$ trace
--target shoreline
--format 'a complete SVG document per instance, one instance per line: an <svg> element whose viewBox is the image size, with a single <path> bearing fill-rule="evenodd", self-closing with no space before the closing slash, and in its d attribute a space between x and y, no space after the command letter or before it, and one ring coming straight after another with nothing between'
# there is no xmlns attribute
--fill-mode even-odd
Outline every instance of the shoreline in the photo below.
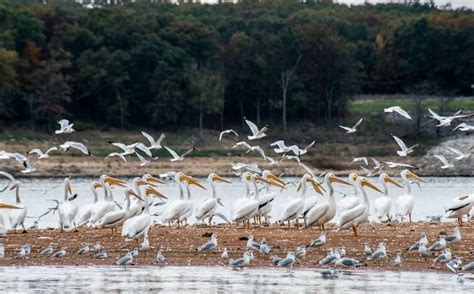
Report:
<svg viewBox="0 0 474 294"><path fill-rule="evenodd" d="M304 229L293 228L289 230L284 226L259 227L248 229L237 228L233 226L219 225L211 229L202 227L171 228L160 226L153 226L149 231L151 249L140 253L134 260L134 266L160 266L155 261L157 251L161 247L167 260L166 266L227 266L227 261L221 258L221 251L225 246L229 251L229 258L240 258L246 250L246 241L240 239L251 234L259 241L265 237L277 256L283 257L287 251L295 251L297 246L306 245L319 236L319 229L313 228ZM346 247L347 257L355 258L361 261L361 265L357 270L423 271L447 272L445 265L431 266L434 256L425 260L416 252L406 252L406 248L419 239L421 232L426 232L431 245L439 234L451 234L455 223L443 223L431 224L426 222L394 224L369 224L360 226L360 237L352 237L352 231L339 231L327 230L327 242L322 248L309 248L305 257L301 259L301 263L295 265L294 269L316 269L328 268L317 263L331 248ZM114 266L115 261L143 241L127 241L118 234L112 235L110 229L89 229L81 228L77 231L60 233L57 229L34 230L27 233L10 233L4 238L0 238L0 243L5 244L5 257L0 259L0 266L105 266ZM472 261L473 257L470 251L474 249L474 222L469 222L461 229L463 241L448 246L453 252L453 256L461 256L465 263ZM385 242L387 245L388 259L382 262L366 262L362 247L364 242L369 242L373 248L380 242ZM79 256L74 254L85 242L92 246L97 241L101 242L108 254L108 258L101 260L91 258L91 253ZM67 247L67 255L61 258L53 258L42 256L39 252L51 243L54 243L55 251L62 247ZM196 252L194 249L208 241L209 236L213 231L218 237L218 249L208 252ZM271 264L270 256L255 252L255 258L251 263L251 268L263 268L276 267ZM32 253L24 259L15 258L18 249L25 244L32 245ZM402 252L402 265L398 267L393 266L392 262L398 249Z"/></svg>

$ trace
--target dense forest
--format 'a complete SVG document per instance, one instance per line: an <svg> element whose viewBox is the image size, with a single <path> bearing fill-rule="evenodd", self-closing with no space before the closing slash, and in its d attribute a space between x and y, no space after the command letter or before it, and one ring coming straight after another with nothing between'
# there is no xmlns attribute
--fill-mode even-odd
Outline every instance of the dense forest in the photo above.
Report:
<svg viewBox="0 0 474 294"><path fill-rule="evenodd" d="M403 4L348 6L328 2L260 1L218 5L138 3L89 9L74 3L59 3L39 4L34 1L14 1L0 0L0 125L52 129L57 119L63 117L101 127L127 128L144 125L150 128L173 126L200 126L218 128L224 125L240 123L243 116L261 123L275 123L287 126L286 122L305 120L315 122L348 116L346 105L353 95L360 93L375 94L405 93L414 94L470 95L474 81L474 13L470 10L442 10L427 4Z"/></svg>

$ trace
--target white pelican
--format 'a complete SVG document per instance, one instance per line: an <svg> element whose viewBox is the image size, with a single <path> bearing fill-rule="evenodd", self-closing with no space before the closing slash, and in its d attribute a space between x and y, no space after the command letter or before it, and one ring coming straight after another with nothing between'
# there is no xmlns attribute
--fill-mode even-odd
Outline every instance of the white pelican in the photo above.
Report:
<svg viewBox="0 0 474 294"><path fill-rule="evenodd" d="M136 193L132 189L128 188L125 191L126 202L126 206L122 210L116 211L109 211L103 216L99 222L98 227L105 228L111 228L113 234L115 229L121 225L128 219L131 217L130 212L130 205L131 203L130 196L134 196L138 198L140 197Z"/></svg>
<svg viewBox="0 0 474 294"><path fill-rule="evenodd" d="M162 149L161 143L166 136L163 132L157 140L156 140L150 135L147 133L143 131L142 130L142 135L149 141L150 145L148 148L150 150L155 149L157 150Z"/></svg>
<svg viewBox="0 0 474 294"><path fill-rule="evenodd" d="M7 230L7 229L4 223L4 220L1 214L0 215L0 237L2 237L6 236ZM8 204L4 203L0 203L0 209L22 209L21 207Z"/></svg>
<svg viewBox="0 0 474 294"><path fill-rule="evenodd" d="M390 216L391 204L391 199L388 195L388 190L387 183L393 184L394 185L400 188L404 188L401 185L391 178L386 173L382 173L381 175L380 173L379 179L382 184L383 190L383 194L375 200L374 205L375 213L377 217L381 220L383 217L387 216L387 217L390 222L391 218Z"/></svg>
<svg viewBox="0 0 474 294"><path fill-rule="evenodd" d="M384 112L388 113L392 113L395 112L406 118L411 120L412 119L410 115L404 110L399 106L390 106L392 107L384 108Z"/></svg>
<svg viewBox="0 0 474 294"><path fill-rule="evenodd" d="M90 185L90 188L94 197L94 199L93 203L87 204L81 207L78 212L76 216L75 221L76 226L81 226L87 223L89 220L91 216L93 207L97 204L98 200L98 195L96 189L103 186L97 181L92 181Z"/></svg>
<svg viewBox="0 0 474 294"><path fill-rule="evenodd" d="M304 202L306 191L306 183L309 182L311 183L315 191L323 196L322 190L321 192L322 187L316 182L310 174L304 174L300 181L300 182L297 188L298 192L301 188L301 195L294 197L288 202L280 220L283 222L288 222L288 226L290 229L290 224L291 220L295 219L298 226L299 222L298 218L303 211L304 207L305 200Z"/></svg>
<svg viewBox="0 0 474 294"><path fill-rule="evenodd" d="M72 128L74 124L69 122L67 119L62 119L57 123L60 125L60 129L59 130L55 130L55 134L68 134L73 132L76 131Z"/></svg>
<svg viewBox="0 0 474 294"><path fill-rule="evenodd" d="M325 181L329 192L328 199L326 203L319 204L310 209L310 210L306 215L306 226L309 227L315 225L319 225L324 232L324 225L335 217L337 211L336 202L334 195L334 190L332 184L337 183L348 185L350 186L351 184L337 177L332 173L327 173L325 176Z"/></svg>
<svg viewBox="0 0 474 294"><path fill-rule="evenodd" d="M185 185L187 194L187 198L185 201L185 208L183 212L180 216L178 221L182 221L185 225L187 224L187 220L191 217L194 211L194 204L191 199L191 195L190 186L191 183L205 190L207 190L198 180L188 176L188 178L185 182Z"/></svg>
<svg viewBox="0 0 474 294"><path fill-rule="evenodd" d="M407 147L403 140L402 140L398 137L393 135L392 137L393 137L396 142L399 146L401 150L398 150L397 153L400 157L406 157L406 156L414 151L414 148L418 147L419 144L416 144L410 147Z"/></svg>
<svg viewBox="0 0 474 294"><path fill-rule="evenodd" d="M259 130L257 126L252 122L248 120L244 117L244 119L246 123L250 129L252 133L252 135L250 136L248 136L248 140L251 140L260 139L266 136L265 132L269 129L267 128L269 127L265 126Z"/></svg>
<svg viewBox="0 0 474 294"><path fill-rule="evenodd" d="M249 188L246 182L247 191L246 197L239 199L234 203L233 208L234 206L233 213L233 221L238 223L242 221L244 228L247 222L247 227L250 228L250 219L256 216L258 212L259 203L257 199L253 197L250 197ZM243 181L247 182L252 181L255 190L256 196L258 198L258 188L256 183L257 175L246 172L243 175Z"/></svg>
<svg viewBox="0 0 474 294"><path fill-rule="evenodd" d="M214 173L208 174L208 181L210 186L211 192L211 197L204 200L200 202L196 210L195 216L198 221L204 222L204 219L207 218L209 219L209 227L213 226L212 225L212 219L218 203L220 201L216 195L216 191L214 183L215 181L219 181L230 184L232 183L228 181Z"/></svg>
<svg viewBox="0 0 474 294"><path fill-rule="evenodd" d="M65 187L64 196L64 201L58 205L59 224L61 231L65 229L72 229L75 225L74 220L76 215L78 211L78 207L77 204L69 200L69 194L73 195L69 178L65 178L64 183Z"/></svg>
<svg viewBox="0 0 474 294"><path fill-rule="evenodd" d="M91 216L89 222L92 225L97 223L108 211L112 211L116 209L116 204L115 204L110 186L119 186L126 187L126 183L120 180L106 175L102 175L99 179L99 183L101 184L104 189L104 199L96 203L93 207L91 212Z"/></svg>
<svg viewBox="0 0 474 294"><path fill-rule="evenodd" d="M228 134L232 133L233 134L237 137L239 137L238 133L236 132L232 129L229 129L222 131L219 136L219 141L221 141L224 134Z"/></svg>
<svg viewBox="0 0 474 294"><path fill-rule="evenodd" d="M31 150L26 154L30 155L35 154L38 156L38 159L45 159L49 158L49 153L53 151L57 151L59 149L56 147L52 147L47 150L47 151L43 153L40 149L36 148Z"/></svg>
<svg viewBox="0 0 474 294"><path fill-rule="evenodd" d="M341 128L347 131L345 132L348 134L356 133L355 132L357 131L357 127L362 123L363 119L362 117L353 127L348 127L340 125L338 126Z"/></svg>
<svg viewBox="0 0 474 294"><path fill-rule="evenodd" d="M397 198L396 203L398 210L398 214L402 218L407 215L409 216L409 221L412 221L411 217L414 205L414 197L411 193L410 180L411 179L422 182L426 182L424 180L412 172L408 170L403 170L400 174L405 186L405 194L401 195Z"/></svg>
<svg viewBox="0 0 474 294"><path fill-rule="evenodd" d="M150 185L156 187L153 183L165 183L160 180L154 177L149 174L145 174L142 178L137 177L132 180L132 184L135 191L134 191L138 196L136 200L137 201L131 201L130 212L129 210L130 216L131 217L132 217L141 213L144 207L144 204L142 192L140 187L144 185Z"/></svg>
<svg viewBox="0 0 474 294"><path fill-rule="evenodd" d="M11 190L15 189L16 201L15 206L19 208L9 211L9 219L11 227L15 230L20 224L23 228L23 232L27 232L26 231L24 224L26 216L28 210L26 206L22 202L19 193L20 182L15 179L11 174L1 171L0 170L0 175L3 175L8 178L11 182L5 189L8 187L10 191Z"/></svg>
<svg viewBox="0 0 474 294"><path fill-rule="evenodd" d="M164 146L167 151L171 154L173 158L169 160L172 162L185 160L184 159L184 157L191 153L191 152L195 150L195 147L193 147L186 151L180 155L177 154L177 152L170 148L166 146Z"/></svg>
<svg viewBox="0 0 474 294"><path fill-rule="evenodd" d="M276 193L270 191L270 185L274 185L279 187L283 189L286 183L281 179L269 171L265 169L262 173L262 178L264 181L266 188L266 193L261 195L259 194L256 198L259 203L259 210L258 214L259 220L263 215L265 218L265 222L267 222L267 215L271 212L272 208L272 203L276 196Z"/></svg>
<svg viewBox="0 0 474 294"><path fill-rule="evenodd" d="M472 114L463 115L458 112L452 116L441 116L436 113L430 109L428 107L428 110L430 114L428 117L433 119L438 120L439 123L438 123L437 127L443 127L450 126L452 122L456 119L468 117L472 116Z"/></svg>
<svg viewBox="0 0 474 294"><path fill-rule="evenodd" d="M76 149L80 151L85 154L85 155L90 156L92 155L90 151L88 149L83 143L71 141L67 141L65 142L59 146L60 149L66 152L68 152L70 148Z"/></svg>
<svg viewBox="0 0 474 294"><path fill-rule="evenodd" d="M449 207L445 211L447 215L445 216L448 218L456 218L458 221L458 225L462 227L462 217L467 214L469 214L470 210L474 207L474 195L464 195L466 196L457 197L451 200Z"/></svg>
<svg viewBox="0 0 474 294"><path fill-rule="evenodd" d="M236 210L247 201L251 194L250 189L249 183L251 178L251 173L247 171L246 171L241 174L241 179L244 184L246 188L246 192L244 196L240 198L237 199L232 205L231 210L231 214L234 215Z"/></svg>
<svg viewBox="0 0 474 294"><path fill-rule="evenodd" d="M360 198L356 182L356 180L358 177L357 173L350 173L347 179L348 182L352 184L353 188L353 195L349 196L345 196L341 199L339 200L338 207L340 213L350 209L358 205L360 201Z"/></svg>
<svg viewBox="0 0 474 294"><path fill-rule="evenodd" d="M143 211L140 215L130 218L126 220L122 227L121 235L130 239L136 239L143 235L147 235L149 229L152 223L152 221L149 209L150 204L148 196L152 195L153 196L157 196L162 199L168 198L162 194L152 187L148 186L146 190L144 199L145 203L145 207Z"/></svg>
<svg viewBox="0 0 474 294"><path fill-rule="evenodd" d="M182 218L184 214L188 213L189 206L189 202L184 199L184 194L182 182L186 182L186 183L198 186L204 189L206 189L198 180L193 178L186 175L181 172L179 172L174 175L175 180L178 185L179 189L179 199L174 200L172 201L168 201L166 205L163 207L162 220L163 223L168 223L170 226L172 221L177 221L178 228L180 226L179 222ZM191 210L192 213L192 207Z"/></svg>
<svg viewBox="0 0 474 294"><path fill-rule="evenodd" d="M368 222L368 218L370 210L370 204L366 193L363 187L368 187L383 194L383 192L374 185L368 181L365 177L358 177L356 181L358 187L361 193L363 201L353 208L346 211L341 215L338 223L336 227L338 230L352 228L354 232L354 236L357 236L357 227L359 224Z"/></svg>

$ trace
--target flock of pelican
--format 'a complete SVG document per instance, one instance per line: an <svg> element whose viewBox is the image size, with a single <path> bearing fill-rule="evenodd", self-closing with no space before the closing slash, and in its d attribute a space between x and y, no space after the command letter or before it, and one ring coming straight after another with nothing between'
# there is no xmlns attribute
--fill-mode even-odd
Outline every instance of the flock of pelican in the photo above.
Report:
<svg viewBox="0 0 474 294"><path fill-rule="evenodd" d="M150 212L151 206L160 206L161 211L158 217L162 225L186 226L193 223L212 227L214 217L219 217L225 222L248 228L262 224L285 224L289 227L319 227L323 235L314 244L325 242L324 232L331 221L335 223L335 231L351 229L356 237L359 225L369 222L369 217L373 211L377 219L391 221L408 219L411 223L415 200L410 188L414 182L419 185L425 181L411 170L408 164L392 162L380 162L372 157L373 167L369 167L369 161L366 157L354 158L353 162L363 162L366 176L351 173L345 180L328 171L316 176L312 168L302 162L302 158L315 143L314 141L302 148L296 145L287 146L283 139L270 144L276 154L282 154L281 160L276 160L266 155L264 150L258 145L252 145L245 141L236 142L232 148L246 148L246 153L257 152L271 166L285 160L294 160L307 172L296 182L289 182L267 170L261 170L256 163L234 163L231 168L244 184L243 196L230 204L230 218L217 211L219 206L224 206L216 186L216 181L232 186L232 182L212 172L207 178L207 184L182 172L171 172L155 177L149 174L133 178L129 182L106 175L101 176L89 184L93 200L79 208L75 200L79 196L74 193L70 178L64 178L64 197L62 201L55 200L57 205L49 211L57 211L59 228L64 232L81 228L108 228L114 234L119 229L125 239L143 239L142 247L149 245L148 232L154 226L153 216ZM140 142L129 144L109 142L122 151L110 153L106 158L117 157L124 161L135 154L143 166L150 162L145 156L153 158L152 150L166 149L172 157L171 161L181 161L195 149L192 148L180 155L169 147L163 145L164 133L156 141L149 133L141 132L148 142L148 146ZM15 190L16 200L15 204L0 203L0 209L7 210L11 230L21 228L26 232L25 221L29 210L20 197L20 182L7 172L0 172L9 182L1 187L0 191ZM458 219L458 226L463 226L463 216L472 215L474 195L453 198L446 212L446 217ZM90 152L83 143L67 141L58 147L51 147L44 153L38 149L31 150L28 155L37 156L38 160L46 160L51 152L74 149L90 156ZM36 172L36 163L30 163L31 159L19 153L0 151L0 159L13 159L21 162L25 168L22 172ZM245 118L251 132L247 137L249 142L266 137L267 126L260 128ZM453 120L468 116L458 113L450 117L442 117L430 110L431 117L439 121L438 127L449 126ZM392 136L401 149L395 152L402 158L408 156L418 145L408 147L398 136ZM158 190L171 182L178 184L177 197L166 196ZM60 129L54 133L61 135L74 132L73 124L66 120L60 120ZM337 200L335 195L338 191L338 185L352 186L353 194ZM287 197L280 215L275 216L273 205L277 196ZM209 196L199 201L193 201L192 188L209 190ZM381 169L404 167L400 174L401 183L391 177ZM300 253L288 252L287 257L276 263L283 266L292 265ZM120 205L114 200L115 187L123 187L125 205ZM248 264L254 255L249 250L239 261L231 261L230 266ZM209 242L200 247L198 251L209 250L217 247L217 238L214 234ZM393 206L388 185L405 190L397 196ZM395 106L384 111L398 113L407 119L412 119L401 107ZM341 126L349 135L355 133L364 120L360 119L352 128ZM0 236L7 234L8 230L2 214L0 214ZM226 136L240 137L233 129L220 132L219 140ZM369 200L366 189L371 189L379 195L372 204ZM134 257L128 253L118 264L128 264ZM459 152L459 160L467 159L468 155ZM378 184L369 177L378 173ZM392 206L396 207L396 214L392 214ZM104 196L98 195L101 188ZM161 199L156 204L154 197ZM385 251L383 244L379 249ZM316 195L320 196L325 200L320 200Z"/></svg>

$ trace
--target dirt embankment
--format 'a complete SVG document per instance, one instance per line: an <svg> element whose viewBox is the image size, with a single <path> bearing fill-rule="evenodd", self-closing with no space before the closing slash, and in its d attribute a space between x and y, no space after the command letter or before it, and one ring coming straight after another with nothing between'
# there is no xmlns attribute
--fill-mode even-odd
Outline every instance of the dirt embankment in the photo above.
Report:
<svg viewBox="0 0 474 294"><path fill-rule="evenodd" d="M240 258L246 250L246 241L240 239L251 234L258 240L265 237L277 256L285 256L287 251L295 251L298 245L306 245L319 236L319 230L314 228L306 229L293 228L289 230L285 227L257 227L249 229L221 226L213 228L184 228L152 227L150 231L150 240L151 250L142 252L133 260L135 265L156 265L155 259L157 251L160 247L167 259L167 265L191 265L214 266L224 265L228 261L221 259L221 252L224 247L228 249L230 258ZM311 249L296 267L303 268L313 268L322 267L317 263L332 248L346 247L347 256L361 260L363 269L382 269L423 271L427 270L448 271L443 264L431 268L433 257L426 260L416 252L407 252L406 248L417 240L422 232L426 232L431 245L439 234L450 234L455 226L453 223L432 224L420 222L394 225L378 224L361 226L359 230L360 236L354 237L351 231L336 232L331 230L327 231L327 243L321 248ZM5 257L0 259L0 266L28 265L112 265L121 256L139 244L134 241L126 241L118 235L112 235L110 230L102 229L86 229L82 228L78 231L61 233L57 230L39 230L26 233L11 233L5 238L0 238L0 242L5 245ZM474 259L474 225L471 221L462 228L462 241L448 246L452 251L454 256L461 256L466 264ZM388 259L383 262L364 261L363 242L369 242L373 248L381 241L387 244ZM74 254L84 243L93 244L97 241L101 242L108 254L108 258L101 260L91 258L92 253L79 256ZM67 256L60 258L43 257L39 252L51 243L55 245L55 251L62 247L67 247ZM207 242L212 231L218 235L218 249L208 252L195 252L196 247ZM256 253L251 266L271 267L270 256ZM27 258L19 259L15 258L18 250L23 244L31 244L32 252ZM394 267L392 263L397 251L402 251L402 266Z"/></svg>

